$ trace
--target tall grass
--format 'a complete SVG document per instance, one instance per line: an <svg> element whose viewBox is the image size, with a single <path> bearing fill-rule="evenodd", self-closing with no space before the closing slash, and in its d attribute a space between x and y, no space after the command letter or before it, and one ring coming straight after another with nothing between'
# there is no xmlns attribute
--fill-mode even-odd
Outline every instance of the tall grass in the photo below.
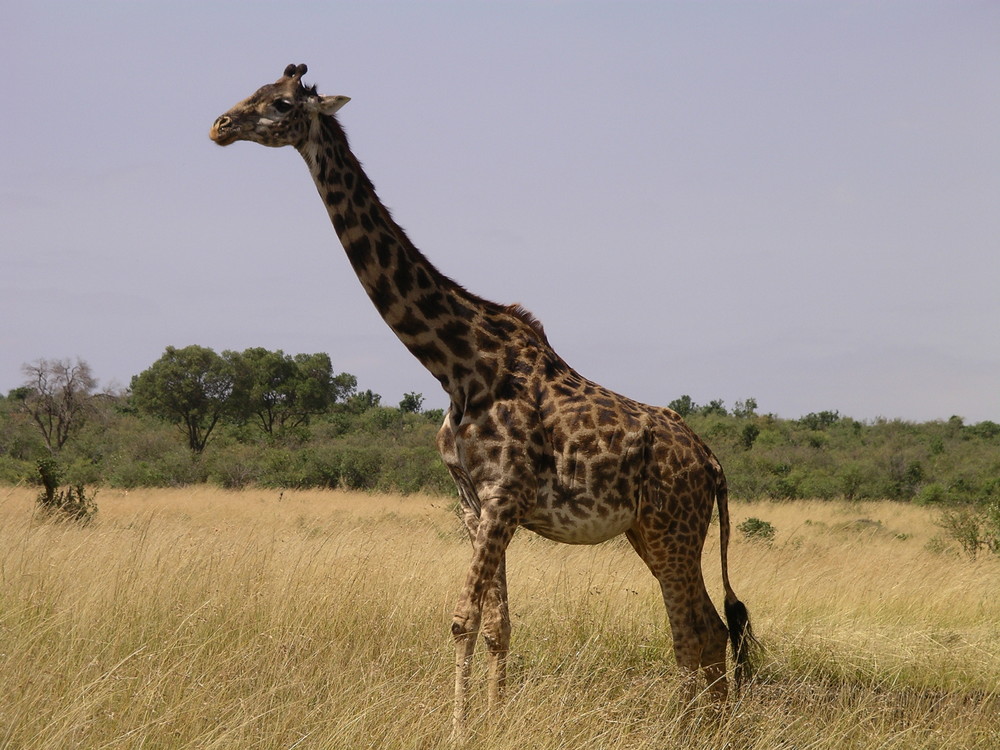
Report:
<svg viewBox="0 0 1000 750"><path fill-rule="evenodd" d="M451 611L471 553L447 500L324 492L222 491L206 488L100 494L100 513L87 528L35 518L33 492L0 489L0 748L435 748L448 746L454 650L448 635ZM681 715L669 635L657 586L626 543L570 548L519 532L508 554L514 631L510 693L498 716L484 717L485 690L478 684L471 748L991 748L1000 746L1000 596L1000 565L994 557L973 562L947 550L928 511L903 505L802 503L733 505L734 521L758 516L778 529L770 544L733 539L730 573L766 647L766 662L755 688L721 714ZM704 562L714 598L721 603L717 539L711 537Z"/></svg>

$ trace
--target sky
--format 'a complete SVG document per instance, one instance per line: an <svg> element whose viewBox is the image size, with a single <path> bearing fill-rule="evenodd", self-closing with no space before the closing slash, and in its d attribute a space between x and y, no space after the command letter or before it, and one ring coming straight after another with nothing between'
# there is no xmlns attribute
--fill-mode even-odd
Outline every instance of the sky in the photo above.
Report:
<svg viewBox="0 0 1000 750"><path fill-rule="evenodd" d="M756 399L759 412L793 418L826 409L859 419L1000 421L1000 5L984 0L555 2L126 2L40 1L5 5L0 52L7 88L0 152L0 394L24 383L23 365L41 359L84 359L104 388L122 388L173 345L330 354L336 372L350 372L392 406L407 392L422 392L427 408L446 407L446 394L381 321L347 263L303 160L292 150L239 143L222 150L207 138L213 119L294 63L308 63L307 83L353 100L337 114L382 199L413 241L439 269L481 297L524 305L542 320L554 349L584 376L641 401L664 405L685 393L699 403Z"/></svg>

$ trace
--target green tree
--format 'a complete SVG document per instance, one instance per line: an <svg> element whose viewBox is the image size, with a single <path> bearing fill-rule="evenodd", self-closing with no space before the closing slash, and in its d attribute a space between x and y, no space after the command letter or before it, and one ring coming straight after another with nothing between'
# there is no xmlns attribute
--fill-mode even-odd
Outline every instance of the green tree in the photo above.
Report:
<svg viewBox="0 0 1000 750"><path fill-rule="evenodd" d="M416 392L407 392L400 402L398 407L402 412L411 413L420 413L424 399L423 394Z"/></svg>
<svg viewBox="0 0 1000 750"><path fill-rule="evenodd" d="M967 428L969 434L988 440L1000 437L1000 424L987 420L975 424Z"/></svg>
<svg viewBox="0 0 1000 750"><path fill-rule="evenodd" d="M740 443L745 450L750 450L760 433L760 429L755 423L750 423L744 425L740 435Z"/></svg>
<svg viewBox="0 0 1000 750"><path fill-rule="evenodd" d="M346 405L349 412L356 414L362 413L379 406L381 401L381 395L374 392L370 389L364 391L352 393L346 400Z"/></svg>
<svg viewBox="0 0 1000 750"><path fill-rule="evenodd" d="M690 396L685 394L674 400L669 403L668 407L679 414L682 417L687 417L697 411L698 407Z"/></svg>
<svg viewBox="0 0 1000 750"><path fill-rule="evenodd" d="M799 424L813 430L821 430L831 426L839 422L841 418L838 411L833 411L825 410L818 413L810 413L802 417L798 420Z"/></svg>
<svg viewBox="0 0 1000 750"><path fill-rule="evenodd" d="M62 473L56 458L49 457L38 460L37 467L43 488L37 499L37 503L45 514L86 524L92 520L98 509L95 501L96 491L88 495L82 483L59 491L58 486L62 479Z"/></svg>
<svg viewBox="0 0 1000 750"><path fill-rule="evenodd" d="M345 403L354 396L357 391L357 379L354 375L344 372L333 377L333 385L336 395L336 401L339 403Z"/></svg>
<svg viewBox="0 0 1000 750"><path fill-rule="evenodd" d="M699 408L700 413L707 416L712 415L727 416L728 413L724 406L724 401L721 399L713 399L706 405Z"/></svg>
<svg viewBox="0 0 1000 750"><path fill-rule="evenodd" d="M169 421L179 427L187 439L190 449L198 453L203 451L214 429L222 418L233 412L234 403L229 400L234 388L234 378L231 364L211 349L193 345L180 349L168 346L163 354L151 367L131 379L131 391L133 402L138 410Z"/></svg>
<svg viewBox="0 0 1000 750"><path fill-rule="evenodd" d="M62 449L69 437L81 427L91 410L91 400L97 383L87 363L78 358L74 364L69 359L57 360L40 359L32 363L23 365L22 370L26 377L23 394L23 407L39 429L50 454Z"/></svg>
<svg viewBox="0 0 1000 750"><path fill-rule="evenodd" d="M296 372L292 359L280 351L274 352L258 347L246 349L242 352L224 351L222 356L232 368L233 378L233 391L230 397L233 415L243 419L253 420L266 434L272 434L283 425L291 402L294 398L294 388Z"/></svg>
<svg viewBox="0 0 1000 750"><path fill-rule="evenodd" d="M329 356L325 353L286 355L280 350L272 352L263 348L253 348L240 352L226 351L223 355L232 368L234 377L233 407L234 413L253 420L266 434L271 435L308 423L310 417L327 411L333 403L352 391L357 379L344 373L334 377Z"/></svg>
<svg viewBox="0 0 1000 750"><path fill-rule="evenodd" d="M755 416L756 410L758 405L756 399L751 396L744 401L736 401L735 405L732 411L733 415L739 418L749 418Z"/></svg>
<svg viewBox="0 0 1000 750"><path fill-rule="evenodd" d="M357 379L354 375L344 372L332 375L332 365L328 354L322 353L315 354L298 354L293 357L304 386L299 389L298 396L303 405L315 404L322 400L326 405L322 408L325 412L333 403L343 403L356 392ZM313 413L319 413L317 408Z"/></svg>

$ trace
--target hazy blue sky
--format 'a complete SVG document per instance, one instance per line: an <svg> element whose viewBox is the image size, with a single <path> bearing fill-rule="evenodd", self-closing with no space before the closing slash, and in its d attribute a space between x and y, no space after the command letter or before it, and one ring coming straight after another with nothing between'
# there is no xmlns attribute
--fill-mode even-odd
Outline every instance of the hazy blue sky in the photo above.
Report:
<svg viewBox="0 0 1000 750"><path fill-rule="evenodd" d="M353 276L303 162L294 151L241 144L222 150L207 139L212 120L293 62L306 62L321 92L353 97L339 115L382 198L415 242L441 270L483 297L524 304L542 320L556 350L584 375L642 401L664 404L685 393L699 403L756 397L761 411L792 417L827 409L860 418L1000 420L1000 2L363 2L41 2L5 5L0 52L6 83L1 151L0 393L22 384L21 364L41 358L82 357L104 385L125 385L170 345L331 353L336 371L349 371L393 405L408 391L422 391L428 407L445 406L444 393L387 329Z"/></svg>

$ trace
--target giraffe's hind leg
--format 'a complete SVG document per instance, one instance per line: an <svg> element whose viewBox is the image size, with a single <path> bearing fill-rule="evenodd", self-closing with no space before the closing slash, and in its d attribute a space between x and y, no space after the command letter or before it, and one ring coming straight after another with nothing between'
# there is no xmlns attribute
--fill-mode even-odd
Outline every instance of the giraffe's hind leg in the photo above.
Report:
<svg viewBox="0 0 1000 750"><path fill-rule="evenodd" d="M703 580L699 576L698 583L701 614L698 620L700 628L701 654L700 665L706 678L708 691L713 700L719 703L724 703L728 696L728 687L726 673L726 656L729 640L726 625L720 617L705 588Z"/></svg>
<svg viewBox="0 0 1000 750"><path fill-rule="evenodd" d="M700 670L704 673L709 693L716 702L724 702L727 696L726 667L726 649L728 642L728 633L705 588L699 558L682 549L676 540L659 539L656 544L649 544L641 530L629 530L627 538L659 582L671 629L675 658L683 680L683 694L686 702L692 702L698 694L697 675ZM702 545L696 545L699 554Z"/></svg>
<svg viewBox="0 0 1000 750"><path fill-rule="evenodd" d="M507 661L511 632L511 626L507 590L505 563L505 556L500 563L492 585L488 591L484 602L482 619L481 632L488 654L488 706L491 712L498 708L506 686L507 674Z"/></svg>

